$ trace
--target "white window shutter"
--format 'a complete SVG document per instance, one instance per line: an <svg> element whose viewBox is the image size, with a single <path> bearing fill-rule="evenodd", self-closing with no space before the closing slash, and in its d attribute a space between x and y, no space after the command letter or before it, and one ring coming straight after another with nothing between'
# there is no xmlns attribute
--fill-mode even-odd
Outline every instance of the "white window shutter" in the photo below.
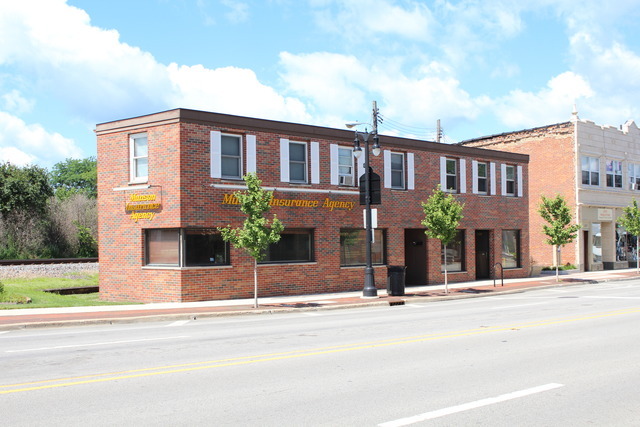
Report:
<svg viewBox="0 0 640 427"><path fill-rule="evenodd" d="M388 150L384 150L383 152L384 168L384 187L387 188L391 188L392 184L391 169L391 152Z"/></svg>
<svg viewBox="0 0 640 427"><path fill-rule="evenodd" d="M506 164L501 164L501 195L506 195Z"/></svg>
<svg viewBox="0 0 640 427"><path fill-rule="evenodd" d="M247 173L253 173L257 172L256 163L256 135L246 135L246 144L247 160L246 169Z"/></svg>
<svg viewBox="0 0 640 427"><path fill-rule="evenodd" d="M492 195L496 195L496 189L497 185L496 180L496 164L492 162L491 164L490 162L490 194Z"/></svg>
<svg viewBox="0 0 640 427"><path fill-rule="evenodd" d="M310 146L311 150L311 184L320 184L320 172L319 149L319 142L312 141Z"/></svg>
<svg viewBox="0 0 640 427"><path fill-rule="evenodd" d="M330 163L331 185L339 185L339 154L338 145L334 144L330 144Z"/></svg>
<svg viewBox="0 0 640 427"><path fill-rule="evenodd" d="M447 186L446 185L446 157L440 157L440 183L441 189L442 191L446 191Z"/></svg>
<svg viewBox="0 0 640 427"><path fill-rule="evenodd" d="M478 163L475 159L472 162L472 193L474 194L478 194Z"/></svg>
<svg viewBox="0 0 640 427"><path fill-rule="evenodd" d="M280 138L280 166L281 182L290 182L289 171L289 139Z"/></svg>
<svg viewBox="0 0 640 427"><path fill-rule="evenodd" d="M407 153L407 186L408 190L414 190L415 188L415 166L414 153Z"/></svg>
<svg viewBox="0 0 640 427"><path fill-rule="evenodd" d="M459 161L459 165L460 173L459 171L460 187L460 193L465 193L467 192L466 187L467 183L466 182L466 160L464 159L460 159Z"/></svg>
<svg viewBox="0 0 640 427"><path fill-rule="evenodd" d="M519 197L523 197L523 171L522 166L518 165L517 168L517 189L518 193L517 196Z"/></svg>
<svg viewBox="0 0 640 427"><path fill-rule="evenodd" d="M210 160L211 178L221 178L221 131L210 131L210 154L211 156Z"/></svg>

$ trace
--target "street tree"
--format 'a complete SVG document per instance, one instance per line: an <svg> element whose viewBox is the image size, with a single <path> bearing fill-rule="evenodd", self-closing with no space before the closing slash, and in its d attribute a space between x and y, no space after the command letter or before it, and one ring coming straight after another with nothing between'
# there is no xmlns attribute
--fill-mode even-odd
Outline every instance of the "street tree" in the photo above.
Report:
<svg viewBox="0 0 640 427"><path fill-rule="evenodd" d="M97 162L94 156L83 159L73 159L69 158L64 161L55 164L49 174L49 179L57 197L62 200L66 199L75 194L83 194L90 198L97 198Z"/></svg>
<svg viewBox="0 0 640 427"><path fill-rule="evenodd" d="M457 201L452 194L447 194L441 190L440 185L438 185L426 202L421 203L426 218L420 222L426 227L425 233L428 237L440 240L443 247L444 260L445 286L445 293L448 293L447 262L447 245L453 241L456 236L460 221L463 217L462 213L464 205Z"/></svg>
<svg viewBox="0 0 640 427"><path fill-rule="evenodd" d="M264 190L261 186L261 181L255 173L249 173L243 177L247 187L247 191L239 191L234 193L240 204L240 209L246 216L242 226L234 229L230 225L219 229L224 240L231 242L234 247L244 249L254 260L254 308L258 308L258 292L257 263L265 258L267 248L280 240L280 233L284 230L284 226L275 214L270 221L266 216L270 208L270 202L273 196L273 192Z"/></svg>
<svg viewBox="0 0 640 427"><path fill-rule="evenodd" d="M623 215L618 218L618 223L629 233L636 236L636 258L637 274L640 274L640 261L639 256L640 244L640 211L637 202L634 198L632 204L623 208Z"/></svg>
<svg viewBox="0 0 640 427"><path fill-rule="evenodd" d="M561 258L561 247L572 242L577 236L577 231L581 228L581 224L573 224L573 220L570 209L562 195L558 194L555 198L547 198L542 194L538 212L541 216L548 224L543 225L543 231L547 238L546 243L556 247L557 251L556 266L556 281L559 281L559 266Z"/></svg>
<svg viewBox="0 0 640 427"><path fill-rule="evenodd" d="M48 200L53 194L53 190L49 183L46 170L45 169L35 165L21 167L10 163L0 164L0 215L5 217L10 213L18 210L29 213L38 214L42 214L46 211Z"/></svg>

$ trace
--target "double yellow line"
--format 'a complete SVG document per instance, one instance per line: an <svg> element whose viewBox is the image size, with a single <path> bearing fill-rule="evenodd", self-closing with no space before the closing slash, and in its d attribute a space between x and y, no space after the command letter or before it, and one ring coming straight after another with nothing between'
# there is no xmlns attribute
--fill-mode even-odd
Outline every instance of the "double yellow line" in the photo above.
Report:
<svg viewBox="0 0 640 427"><path fill-rule="evenodd" d="M245 365L264 362L291 359L381 347L385 347L437 340L512 330L516 330L575 322L631 314L640 313L640 307L592 314L583 316L545 320L529 323L506 326L484 327L473 329L434 334L430 334L374 341L326 347L309 350L300 350L215 360L130 370L53 379L5 385L0 385L0 394L7 394L79 385L178 373L232 366Z"/></svg>

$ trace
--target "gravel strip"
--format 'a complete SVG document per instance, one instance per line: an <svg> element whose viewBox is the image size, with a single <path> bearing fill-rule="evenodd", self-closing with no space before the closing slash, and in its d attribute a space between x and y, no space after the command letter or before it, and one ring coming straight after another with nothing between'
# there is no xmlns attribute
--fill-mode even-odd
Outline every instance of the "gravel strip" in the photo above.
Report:
<svg viewBox="0 0 640 427"><path fill-rule="evenodd" d="M71 277L80 273L93 274L98 273L98 263L73 263L71 264L49 264L27 265L0 266L0 279L42 277Z"/></svg>

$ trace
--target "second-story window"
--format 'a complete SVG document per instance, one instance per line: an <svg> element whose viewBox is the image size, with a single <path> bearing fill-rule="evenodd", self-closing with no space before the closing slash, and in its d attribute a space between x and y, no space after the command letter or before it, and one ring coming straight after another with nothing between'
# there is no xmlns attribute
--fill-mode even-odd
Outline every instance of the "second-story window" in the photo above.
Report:
<svg viewBox="0 0 640 427"><path fill-rule="evenodd" d="M147 134L130 135L129 151L130 155L130 181L134 183L148 182L148 141Z"/></svg>
<svg viewBox="0 0 640 427"><path fill-rule="evenodd" d="M302 142L296 142L290 141L289 146L289 176L290 182L298 182L307 183L307 152L306 143Z"/></svg>
<svg viewBox="0 0 640 427"><path fill-rule="evenodd" d="M338 169L339 185L352 186L354 185L354 161L353 150L350 148L338 147Z"/></svg>
<svg viewBox="0 0 640 427"><path fill-rule="evenodd" d="M606 186L613 188L622 188L622 181L623 183L622 174L622 162L618 161L608 160L606 163Z"/></svg>
<svg viewBox="0 0 640 427"><path fill-rule="evenodd" d="M404 153L391 153L391 184L392 188L401 189L405 189L405 181L404 158Z"/></svg>
<svg viewBox="0 0 640 427"><path fill-rule="evenodd" d="M477 189L479 193L486 194L488 191L488 164L479 162L477 165Z"/></svg>
<svg viewBox="0 0 640 427"><path fill-rule="evenodd" d="M640 164L636 164L628 163L629 189L631 190L640 190Z"/></svg>
<svg viewBox="0 0 640 427"><path fill-rule="evenodd" d="M599 159L594 157L586 156L581 156L582 184L589 185L599 186Z"/></svg>
<svg viewBox="0 0 640 427"><path fill-rule="evenodd" d="M241 137L234 135L221 135L221 173L223 178L227 178L240 179L242 176L242 150Z"/></svg>
<svg viewBox="0 0 640 427"><path fill-rule="evenodd" d="M454 192L458 190L457 181L457 164L456 159L452 159L446 158L446 186L445 190Z"/></svg>
<svg viewBox="0 0 640 427"><path fill-rule="evenodd" d="M506 195L515 196L516 186L516 179L515 166L511 165L506 165Z"/></svg>

